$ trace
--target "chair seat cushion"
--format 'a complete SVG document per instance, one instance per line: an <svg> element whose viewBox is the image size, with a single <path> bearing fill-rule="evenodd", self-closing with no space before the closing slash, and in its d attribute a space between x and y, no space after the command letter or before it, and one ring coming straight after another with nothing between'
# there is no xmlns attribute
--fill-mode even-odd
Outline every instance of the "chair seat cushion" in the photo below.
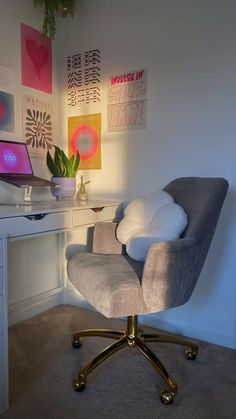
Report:
<svg viewBox="0 0 236 419"><path fill-rule="evenodd" d="M69 258L67 266L68 276L70 281L86 300L100 312L107 317L121 317L136 314L143 314L148 311L143 298L143 292L140 283L140 279L142 275L143 268L143 264L134 261L125 255L104 255L89 253L79 253Z"/></svg>

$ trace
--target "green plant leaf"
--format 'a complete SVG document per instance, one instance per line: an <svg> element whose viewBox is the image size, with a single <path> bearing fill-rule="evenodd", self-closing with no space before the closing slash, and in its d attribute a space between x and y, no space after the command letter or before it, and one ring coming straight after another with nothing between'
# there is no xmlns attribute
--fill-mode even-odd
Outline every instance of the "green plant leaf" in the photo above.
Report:
<svg viewBox="0 0 236 419"><path fill-rule="evenodd" d="M74 170L76 176L76 174L79 168L80 162L80 155L78 150L77 150L75 159L73 168Z"/></svg>
<svg viewBox="0 0 236 419"><path fill-rule="evenodd" d="M70 159L70 161L73 167L74 164L74 161L75 157L73 153Z"/></svg>
<svg viewBox="0 0 236 419"><path fill-rule="evenodd" d="M47 153L46 160L48 168L52 175L52 176L57 177L61 177L60 172L51 155L49 151Z"/></svg>
<svg viewBox="0 0 236 419"><path fill-rule="evenodd" d="M54 160L57 167L60 173L60 177L62 177L66 176L66 170L64 164L62 160L62 150L58 149L60 148L56 146L53 147L55 147Z"/></svg>
<svg viewBox="0 0 236 419"><path fill-rule="evenodd" d="M70 161L66 155L65 154L63 150L62 153L62 161L66 170L66 177L75 177L75 175L73 167Z"/></svg>

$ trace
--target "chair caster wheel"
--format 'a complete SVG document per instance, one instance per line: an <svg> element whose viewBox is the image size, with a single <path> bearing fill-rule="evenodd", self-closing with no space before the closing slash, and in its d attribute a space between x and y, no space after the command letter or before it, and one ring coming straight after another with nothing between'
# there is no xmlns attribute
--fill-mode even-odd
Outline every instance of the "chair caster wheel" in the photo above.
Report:
<svg viewBox="0 0 236 419"><path fill-rule="evenodd" d="M86 383L84 382L79 382L78 380L74 380L73 384L73 388L76 392L80 392L84 391L86 387Z"/></svg>
<svg viewBox="0 0 236 419"><path fill-rule="evenodd" d="M76 349L80 348L82 344L81 343L79 340L73 340L72 343L72 347Z"/></svg>
<svg viewBox="0 0 236 419"><path fill-rule="evenodd" d="M174 397L171 391L165 390L163 390L160 395L160 398L163 404L168 405L173 403Z"/></svg>
<svg viewBox="0 0 236 419"><path fill-rule="evenodd" d="M187 349L185 353L185 358L188 360L195 360L197 357L197 351L195 351L191 349Z"/></svg>

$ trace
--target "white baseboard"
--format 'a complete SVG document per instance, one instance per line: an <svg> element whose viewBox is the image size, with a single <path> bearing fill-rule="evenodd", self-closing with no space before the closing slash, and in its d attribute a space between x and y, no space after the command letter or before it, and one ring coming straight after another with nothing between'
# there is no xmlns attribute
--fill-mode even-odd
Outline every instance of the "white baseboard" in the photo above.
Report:
<svg viewBox="0 0 236 419"><path fill-rule="evenodd" d="M31 297L22 301L9 305L8 310L8 322L9 326L10 326L19 322L27 319L43 312L57 305L62 303L62 299L63 287L59 287L54 289L47 291L36 296Z"/></svg>
<svg viewBox="0 0 236 419"><path fill-rule="evenodd" d="M229 336L209 330L199 328L192 325L184 324L180 324L166 320L160 319L154 314L139 316L141 324L151 327L157 328L172 333L174 333L185 336L189 338L197 339L211 343L230 348L236 349L236 343L233 337Z"/></svg>
<svg viewBox="0 0 236 419"><path fill-rule="evenodd" d="M76 289L68 286L69 287L65 287L63 291L63 303L66 304L72 305L86 309L90 310L91 311L96 311L94 307L90 305Z"/></svg>

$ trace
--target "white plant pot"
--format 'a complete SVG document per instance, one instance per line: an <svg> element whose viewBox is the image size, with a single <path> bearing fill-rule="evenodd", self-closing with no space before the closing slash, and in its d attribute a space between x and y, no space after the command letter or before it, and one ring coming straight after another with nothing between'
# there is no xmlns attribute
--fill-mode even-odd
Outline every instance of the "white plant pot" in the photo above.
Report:
<svg viewBox="0 0 236 419"><path fill-rule="evenodd" d="M69 200L74 199L75 192L76 190L76 179L75 177L71 178L53 177L50 179L57 184L56 186L52 186L51 189L51 193L55 196L58 201L63 200Z"/></svg>

